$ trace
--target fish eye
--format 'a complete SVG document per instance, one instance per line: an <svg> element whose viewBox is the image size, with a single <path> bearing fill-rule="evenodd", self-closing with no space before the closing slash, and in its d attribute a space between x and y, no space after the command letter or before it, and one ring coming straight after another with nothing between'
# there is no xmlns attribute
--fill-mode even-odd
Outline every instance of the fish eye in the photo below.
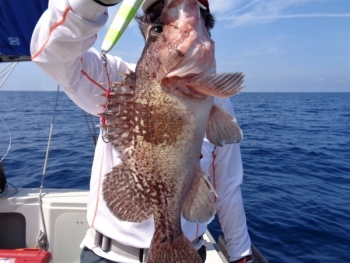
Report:
<svg viewBox="0 0 350 263"><path fill-rule="evenodd" d="M154 25L156 26L152 26L150 30L150 35L153 37L158 37L163 31L163 26L159 25Z"/></svg>

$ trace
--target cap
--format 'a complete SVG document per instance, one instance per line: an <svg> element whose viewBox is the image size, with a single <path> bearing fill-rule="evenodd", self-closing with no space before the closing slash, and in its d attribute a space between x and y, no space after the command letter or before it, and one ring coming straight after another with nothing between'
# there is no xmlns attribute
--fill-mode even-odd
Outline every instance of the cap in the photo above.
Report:
<svg viewBox="0 0 350 263"><path fill-rule="evenodd" d="M144 13L146 12L149 7L153 4L159 0L145 0L142 6L142 9ZM209 11L210 12L209 8L209 4L208 0L197 0L199 5L200 5L201 8Z"/></svg>

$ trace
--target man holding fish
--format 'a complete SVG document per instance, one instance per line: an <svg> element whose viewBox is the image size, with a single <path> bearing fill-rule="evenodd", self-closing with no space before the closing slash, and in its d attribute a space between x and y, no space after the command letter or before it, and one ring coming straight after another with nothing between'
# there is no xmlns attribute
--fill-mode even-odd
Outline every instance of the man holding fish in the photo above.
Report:
<svg viewBox="0 0 350 263"><path fill-rule="evenodd" d="M213 215L217 212L223 229L231 262L251 262L251 245L248 233L240 188L243 174L239 145L234 143L241 139L241 132L232 116L233 112L229 99L224 99L239 92L244 76L240 73L215 74L214 44L208 33L215 23L206 0L146 0L142 7L144 14L139 20L141 30L146 42L142 56L136 66L109 55L102 61L99 53L92 47L97 33L107 21L107 7L117 4L121 0L51 0L47 11L43 14L34 31L31 44L32 60L63 87L67 95L82 109L92 114L101 116L101 133L96 148L92 171L87 209L87 219L91 227L82 242L81 262L98 262L199 263L205 261L205 242L201 237ZM206 178L206 174L210 174L210 183Z"/></svg>

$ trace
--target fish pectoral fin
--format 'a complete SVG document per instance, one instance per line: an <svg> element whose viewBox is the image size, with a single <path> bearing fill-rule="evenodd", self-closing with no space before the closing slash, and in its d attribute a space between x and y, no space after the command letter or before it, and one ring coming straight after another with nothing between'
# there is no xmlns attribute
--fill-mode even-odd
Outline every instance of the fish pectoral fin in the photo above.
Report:
<svg viewBox="0 0 350 263"><path fill-rule="evenodd" d="M211 108L211 111L206 131L206 135L209 141L215 145L220 146L227 144L237 143L240 142L243 137L242 131L238 125L235 118L223 109L215 105Z"/></svg>
<svg viewBox="0 0 350 263"><path fill-rule="evenodd" d="M182 213L184 218L188 221L194 223L198 223L205 224L210 222L214 218L216 211L214 204L213 197L216 193L214 188L206 177L206 173L198 166L189 191L184 201L182 209Z"/></svg>
<svg viewBox="0 0 350 263"><path fill-rule="evenodd" d="M142 190L142 182L135 182L135 179L132 175L130 169L124 163L119 165L115 166L111 172L107 174L105 179L103 183L103 196L106 203L111 212L119 219L123 221L134 222L141 222L147 219L151 216L151 212L147 197L143 194L146 192Z"/></svg>
<svg viewBox="0 0 350 263"><path fill-rule="evenodd" d="M244 80L244 74L240 72L234 73L228 73L214 74L210 74L200 79L195 80L189 84L189 86L201 93L212 96L216 97L225 98L232 96L239 93L243 89L242 84Z"/></svg>

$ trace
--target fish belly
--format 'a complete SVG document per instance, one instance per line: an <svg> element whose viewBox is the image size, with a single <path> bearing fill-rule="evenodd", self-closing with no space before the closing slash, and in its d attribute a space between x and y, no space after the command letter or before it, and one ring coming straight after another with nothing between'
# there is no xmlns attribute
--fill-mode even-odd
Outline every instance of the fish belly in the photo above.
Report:
<svg viewBox="0 0 350 263"><path fill-rule="evenodd" d="M171 246L175 244L186 251L194 252L193 246L183 234L180 223L182 206L193 179L200 160L201 148L212 104L212 97L197 99L183 95L175 94L160 85L155 84L151 89L147 89L135 99L135 127L134 131L136 160L137 169L147 181L148 189L148 197L155 223L155 232L152 242L149 262L153 262L152 255L161 255L165 259L158 258L154 261L168 262L173 255L162 255ZM195 252L193 257L198 259ZM158 252L160 248L162 253Z"/></svg>

